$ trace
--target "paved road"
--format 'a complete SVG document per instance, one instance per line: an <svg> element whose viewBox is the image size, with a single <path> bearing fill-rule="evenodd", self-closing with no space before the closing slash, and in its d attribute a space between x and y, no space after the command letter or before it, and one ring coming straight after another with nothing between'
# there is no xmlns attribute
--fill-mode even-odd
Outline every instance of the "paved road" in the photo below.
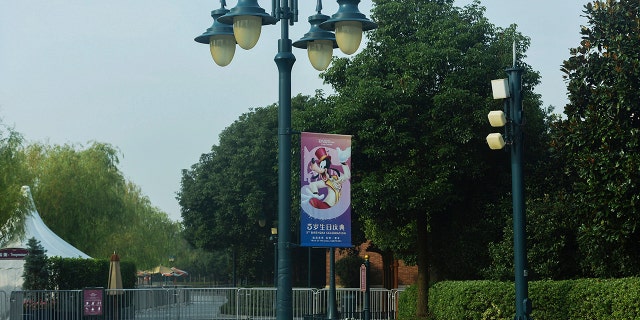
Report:
<svg viewBox="0 0 640 320"><path fill-rule="evenodd" d="M227 302L227 298L225 296L201 294L196 293L191 295L191 303L176 304L145 310L141 310L136 313L136 319L179 320L194 320L217 319L224 319L231 318L235 319L235 316L226 317L220 314L220 307Z"/></svg>

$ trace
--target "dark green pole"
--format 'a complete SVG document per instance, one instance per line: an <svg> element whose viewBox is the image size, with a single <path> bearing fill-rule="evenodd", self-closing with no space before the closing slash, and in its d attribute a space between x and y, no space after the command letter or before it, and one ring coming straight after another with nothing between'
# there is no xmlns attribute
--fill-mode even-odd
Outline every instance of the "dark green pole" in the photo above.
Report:
<svg viewBox="0 0 640 320"><path fill-rule="evenodd" d="M524 193L523 170L523 134L522 77L523 69L514 67L507 70L511 95L510 100L510 111L512 139L513 143L511 150L512 188L513 212L514 244L514 261L516 301L516 313L515 320L530 320L531 302L528 297L528 275L526 241L526 222Z"/></svg>
<svg viewBox="0 0 640 320"><path fill-rule="evenodd" d="M370 320L370 293L369 274L369 270L370 264L368 255L365 255L365 263L364 261L365 269L365 282L366 280L365 289L364 303L363 310L363 319L366 320Z"/></svg>
<svg viewBox="0 0 640 320"><path fill-rule="evenodd" d="M293 319L292 296L291 263L290 253L291 223L291 115L291 78L292 68L296 60L292 52L292 42L289 38L289 23L292 17L288 1L282 1L280 21L281 29L281 38L278 43L278 52L274 59L279 71L279 95L278 118L278 226L279 233L278 238L277 310L276 315L277 320L289 320ZM273 9L277 11L278 7Z"/></svg>
<svg viewBox="0 0 640 320"><path fill-rule="evenodd" d="M333 320L338 319L338 313L336 300L335 265L335 248L331 247L330 250L330 276L329 291L329 295L327 298L327 319Z"/></svg>
<svg viewBox="0 0 640 320"><path fill-rule="evenodd" d="M312 264L311 251L311 247L308 247L307 250L308 255L308 259L307 264L308 262L307 275L307 287L310 288L311 288L311 277L312 267L311 262Z"/></svg>

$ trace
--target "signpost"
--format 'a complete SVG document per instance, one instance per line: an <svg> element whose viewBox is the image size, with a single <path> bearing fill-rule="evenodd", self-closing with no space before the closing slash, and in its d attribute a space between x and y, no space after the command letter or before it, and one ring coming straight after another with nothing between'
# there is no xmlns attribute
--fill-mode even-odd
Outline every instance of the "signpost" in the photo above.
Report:
<svg viewBox="0 0 640 320"><path fill-rule="evenodd" d="M366 273L367 269L365 265L366 264L362 264L360 268L360 290L361 292L365 292L367 287L367 277Z"/></svg>
<svg viewBox="0 0 640 320"><path fill-rule="evenodd" d="M368 280L368 269L370 264L368 255L365 255L365 262L361 265L360 270L360 290L365 292L364 298L363 315L363 320L370 320L370 298Z"/></svg>

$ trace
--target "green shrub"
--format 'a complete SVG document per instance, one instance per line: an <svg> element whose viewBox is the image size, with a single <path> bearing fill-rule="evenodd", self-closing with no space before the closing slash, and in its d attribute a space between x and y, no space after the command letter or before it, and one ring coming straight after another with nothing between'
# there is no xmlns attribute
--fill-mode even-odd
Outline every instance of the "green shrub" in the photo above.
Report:
<svg viewBox="0 0 640 320"><path fill-rule="evenodd" d="M532 318L538 320L589 319L606 319L611 320L640 319L640 278L626 278L622 279L587 279L556 281L537 281L529 283L529 296L533 303ZM515 291L514 284L510 282L484 281L446 281L437 283L429 289L429 308L431 319L471 319L494 320L512 319L515 314ZM399 320L415 319L416 287L412 286L400 294L399 307Z"/></svg>
<svg viewBox="0 0 640 320"><path fill-rule="evenodd" d="M105 259L89 259L71 258L49 257L50 287L65 290L81 289L87 287L107 287L108 283L109 269L110 261ZM136 268L134 263L126 261L121 261L120 265L123 287L126 288L134 288L136 283Z"/></svg>
<svg viewBox="0 0 640 320"><path fill-rule="evenodd" d="M407 288L399 295L398 306L398 316L399 320L407 320L415 318L416 310L417 291L417 287L418 286L414 285Z"/></svg>
<svg viewBox="0 0 640 320"><path fill-rule="evenodd" d="M335 274L339 277L341 285L348 288L352 288L359 287L360 283L360 267L365 261L362 257L355 255L349 255L339 260L335 263Z"/></svg>

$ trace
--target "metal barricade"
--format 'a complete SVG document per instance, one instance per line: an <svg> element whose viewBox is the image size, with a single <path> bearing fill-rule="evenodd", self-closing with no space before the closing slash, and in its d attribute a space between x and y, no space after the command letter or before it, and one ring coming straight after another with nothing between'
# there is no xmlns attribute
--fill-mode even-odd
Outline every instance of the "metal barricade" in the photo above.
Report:
<svg viewBox="0 0 640 320"><path fill-rule="evenodd" d="M9 297L5 291L0 291L0 320L3 320L8 319L10 307L9 306Z"/></svg>
<svg viewBox="0 0 640 320"><path fill-rule="evenodd" d="M236 320L276 319L277 290L273 288L199 288L177 287L155 287L157 288L129 289L113 291L98 288L102 294L100 302L100 316L86 315L86 297L83 290L25 291L13 291L8 300L9 320L45 320L62 319L67 320L110 319L126 320L132 319L175 320L207 319ZM327 312L327 305L330 298L328 289L293 288L292 297L293 319L299 320L308 319L322 319ZM388 320L395 319L397 314L397 298L401 291L381 289L370 289L369 308L372 320ZM365 293L357 289L337 288L335 302L341 319L363 319L364 299ZM0 299L0 309L2 304L6 299Z"/></svg>
<svg viewBox="0 0 640 320"><path fill-rule="evenodd" d="M355 288L337 288L335 300L336 307L341 319L364 319L364 314L365 292ZM380 320L395 319L397 314L397 305L394 299L394 291L385 289L374 288L370 289L369 304L370 320ZM321 306L315 314L327 314L326 308L329 304L329 289L325 289L320 290L318 300Z"/></svg>

